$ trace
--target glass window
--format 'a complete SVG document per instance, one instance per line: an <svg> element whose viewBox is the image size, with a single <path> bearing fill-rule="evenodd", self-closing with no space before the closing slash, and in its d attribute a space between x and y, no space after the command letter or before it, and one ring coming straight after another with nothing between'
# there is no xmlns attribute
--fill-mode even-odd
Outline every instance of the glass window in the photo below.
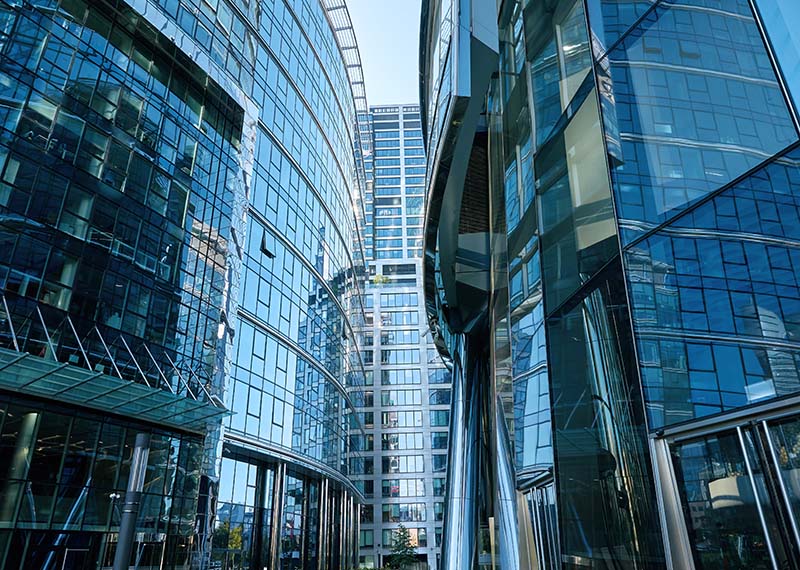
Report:
<svg viewBox="0 0 800 570"><path fill-rule="evenodd" d="M794 24L800 21L800 4L794 0L756 0L756 4L759 11L776 58L780 66L785 81L794 101L795 109L800 108L800 28Z"/></svg>
<svg viewBox="0 0 800 570"><path fill-rule="evenodd" d="M412 546L417 547L427 547L427 532L425 528L408 528L407 530L410 536ZM382 532L382 536L384 545L390 548L394 544L398 531L397 529L384 529Z"/></svg>
<svg viewBox="0 0 800 570"><path fill-rule="evenodd" d="M431 449L447 449L449 439L448 432L431 432Z"/></svg>
<svg viewBox="0 0 800 570"><path fill-rule="evenodd" d="M382 495L384 498L395 497L421 497L425 496L425 487L423 479L384 479L382 482Z"/></svg>
<svg viewBox="0 0 800 570"><path fill-rule="evenodd" d="M381 405L385 407L394 406L404 406L413 405L417 406L421 405L422 395L421 390L416 389L412 390L381 390Z"/></svg>
<svg viewBox="0 0 800 570"><path fill-rule="evenodd" d="M384 385L411 384L421 384L421 371L418 369L411 369L402 369L398 370L394 369L385 369L381 370L381 384Z"/></svg>
<svg viewBox="0 0 800 570"><path fill-rule="evenodd" d="M674 222L668 232L659 232L625 253L636 281L632 299L634 325L639 338L641 366L651 427L659 427L736 408L769 398L788 395L800 390L798 354L782 345L781 339L791 339L800 333L797 270L786 267L800 267L800 261L793 249L778 243L797 239L796 209L785 204L797 201L794 181L800 174L800 154L793 151ZM655 331L669 329L675 338L667 341ZM758 235L770 238L771 246L752 239ZM728 336L727 342L719 338L702 342L702 336ZM779 208L785 213L774 216Z"/></svg>
<svg viewBox="0 0 800 570"><path fill-rule="evenodd" d="M395 503L382 505L382 522L397 522L401 523L412 522L424 522L427 520L425 503Z"/></svg>
<svg viewBox="0 0 800 570"><path fill-rule="evenodd" d="M397 473L420 473L424 472L424 457L421 455L411 455L407 456L386 456L382 457L382 474Z"/></svg>
<svg viewBox="0 0 800 570"><path fill-rule="evenodd" d="M445 410L430 410L430 421L431 427L447 427L449 424L449 411Z"/></svg>
<svg viewBox="0 0 800 570"><path fill-rule="evenodd" d="M381 364L419 364L420 360L420 353L419 349L388 349L386 350L381 350Z"/></svg>
<svg viewBox="0 0 800 570"><path fill-rule="evenodd" d="M672 457L679 483L679 490L684 510L692 515L685 517L698 570L710 570L718 566L720 561L740 567L768 568L772 566L762 525L750 507L755 501L742 448L735 431L681 443L672 449ZM707 550L706 544L714 546L713 550Z"/></svg>
<svg viewBox="0 0 800 570"><path fill-rule="evenodd" d="M369 548L374 546L374 530L370 529L359 530L359 548Z"/></svg>
<svg viewBox="0 0 800 570"><path fill-rule="evenodd" d="M452 382L452 377L450 372L447 369L441 368L429 370L428 384L444 384Z"/></svg>
<svg viewBox="0 0 800 570"><path fill-rule="evenodd" d="M396 450L419 449L423 449L423 434L419 433L399 433L395 434L381 434L382 450Z"/></svg>
<svg viewBox="0 0 800 570"><path fill-rule="evenodd" d="M422 412L414 411L389 411L381 413L382 421L382 427L386 428L399 427L422 427Z"/></svg>
<svg viewBox="0 0 800 570"><path fill-rule="evenodd" d="M451 400L451 389L434 389L430 391L430 397L429 395L431 405L449 405Z"/></svg>
<svg viewBox="0 0 800 570"><path fill-rule="evenodd" d="M716 9L698 9L688 4L668 2L657 3L596 69L609 71L600 81L613 84L613 103L604 99L604 116L623 244L628 243L648 229L671 218L690 205L797 141L798 137L762 38L748 3L726 0L716 3Z"/></svg>
<svg viewBox="0 0 800 570"><path fill-rule="evenodd" d="M410 344L419 344L420 338L418 329L413 329L411 330L390 330L381 332L381 345Z"/></svg>

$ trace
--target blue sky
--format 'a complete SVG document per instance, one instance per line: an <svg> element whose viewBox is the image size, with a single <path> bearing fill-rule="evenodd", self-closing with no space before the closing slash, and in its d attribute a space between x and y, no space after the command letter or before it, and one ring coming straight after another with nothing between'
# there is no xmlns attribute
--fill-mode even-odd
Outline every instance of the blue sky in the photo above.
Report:
<svg viewBox="0 0 800 570"><path fill-rule="evenodd" d="M421 0L347 0L351 17L357 37L365 75L368 104L373 105L418 103L418 52L420 8Z"/></svg>

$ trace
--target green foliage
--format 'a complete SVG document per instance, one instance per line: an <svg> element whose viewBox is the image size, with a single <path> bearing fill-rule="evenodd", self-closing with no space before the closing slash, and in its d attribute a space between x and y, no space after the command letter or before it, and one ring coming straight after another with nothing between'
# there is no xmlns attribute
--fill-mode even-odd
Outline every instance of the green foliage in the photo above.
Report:
<svg viewBox="0 0 800 570"><path fill-rule="evenodd" d="M412 545L412 540L409 532L407 528L401 524L398 528L391 547L391 553L388 558L387 567L393 570L402 570L417 562L416 547Z"/></svg>
<svg viewBox="0 0 800 570"><path fill-rule="evenodd" d="M242 527L239 525L231 529L230 523L226 521L218 526L214 531L212 539L214 548L240 550L243 544L242 537Z"/></svg>

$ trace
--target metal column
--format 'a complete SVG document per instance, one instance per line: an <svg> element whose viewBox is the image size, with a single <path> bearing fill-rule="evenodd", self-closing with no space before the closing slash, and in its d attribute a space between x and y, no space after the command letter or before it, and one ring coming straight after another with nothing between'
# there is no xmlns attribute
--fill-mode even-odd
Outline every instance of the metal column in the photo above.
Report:
<svg viewBox="0 0 800 570"><path fill-rule="evenodd" d="M496 523L498 527L498 546L500 566L501 570L520 570L520 558L521 554L519 533L520 529L517 509L518 499L515 483L514 466L508 431L500 402L494 398L495 416L495 450L496 454L494 464L495 470L495 495L494 514Z"/></svg>
<svg viewBox="0 0 800 570"><path fill-rule="evenodd" d="M277 570L280 553L280 546L281 528L283 509L283 501L286 471L286 465L280 462L276 467L273 494L270 546L270 558L269 563L265 567L271 570Z"/></svg>
<svg viewBox="0 0 800 570"><path fill-rule="evenodd" d="M150 434L146 433L139 433L136 437L132 460L129 480L121 515L119 535L113 566L113 570L125 570L129 569L141 496L144 485L149 452Z"/></svg>
<svg viewBox="0 0 800 570"><path fill-rule="evenodd" d="M453 400L451 406L450 447L448 453L446 511L442 540L442 570L466 570L474 568L477 564L478 534L478 483L480 463L480 417L478 368L469 356L467 337L461 335L453 369Z"/></svg>

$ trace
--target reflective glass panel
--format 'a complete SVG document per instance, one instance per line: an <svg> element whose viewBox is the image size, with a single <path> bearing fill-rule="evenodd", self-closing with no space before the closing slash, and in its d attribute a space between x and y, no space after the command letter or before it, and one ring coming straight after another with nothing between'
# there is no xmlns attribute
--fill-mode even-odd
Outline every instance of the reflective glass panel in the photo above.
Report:
<svg viewBox="0 0 800 570"><path fill-rule="evenodd" d="M596 94L593 88L575 109L568 123L539 150L535 159L536 184L541 197L542 237L545 304L548 312L556 308L618 251L616 231Z"/></svg>
<svg viewBox="0 0 800 570"><path fill-rule="evenodd" d="M756 0L756 4L785 81L794 101L795 108L800 107L800 25L800 4L794 0Z"/></svg>
<svg viewBox="0 0 800 570"><path fill-rule="evenodd" d="M663 567L664 558L646 437L646 429L638 385L630 329L619 262L614 262L596 277L595 286L547 319L547 332L550 345L550 372L552 380L553 422L553 440L556 469L555 473L562 556L575 557L584 566L616 565L653 569Z"/></svg>
<svg viewBox="0 0 800 570"><path fill-rule="evenodd" d="M783 486L795 520L800 519L800 420L794 419L787 421L768 424L769 436L772 442L777 462L778 471L783 481Z"/></svg>
<svg viewBox="0 0 800 570"><path fill-rule="evenodd" d="M800 352L793 346L800 332L800 257L796 246L800 243L800 154L795 150L781 157L728 190L676 220L672 225L628 249L625 253L633 318L638 339L640 364L651 429L733 409L800 391Z"/></svg>
<svg viewBox="0 0 800 570"><path fill-rule="evenodd" d="M661 2L644 17L597 66L601 84L608 83L614 95L613 104L604 105L605 131L619 137L618 149L610 147L613 180L623 244L630 241L643 232L671 218L702 197L728 183L797 140L797 135L765 45L746 0L721 0L712 4L704 2Z"/></svg>
<svg viewBox="0 0 800 570"><path fill-rule="evenodd" d="M754 570L766 570L772 568L764 531L760 521L752 485L746 466L742 449L736 432L728 432L676 445L672 450L672 455L686 523L696 565L699 570L747 569Z"/></svg>

